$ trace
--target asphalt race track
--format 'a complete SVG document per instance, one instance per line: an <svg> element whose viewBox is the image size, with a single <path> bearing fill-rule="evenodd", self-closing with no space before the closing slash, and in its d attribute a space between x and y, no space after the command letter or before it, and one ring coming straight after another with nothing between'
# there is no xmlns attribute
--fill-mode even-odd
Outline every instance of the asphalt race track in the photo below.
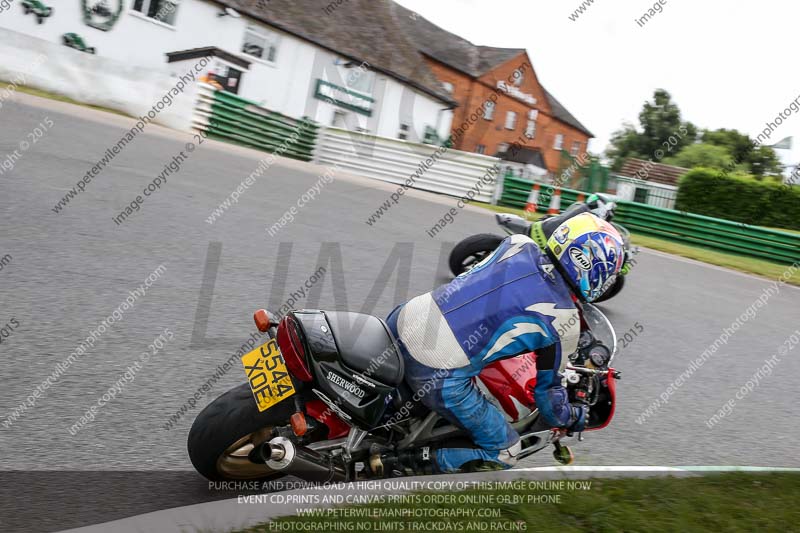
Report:
<svg viewBox="0 0 800 533"><path fill-rule="evenodd" d="M384 316L398 303L449 279L444 255L453 243L470 234L495 230L491 212L467 208L434 240L425 233L456 201L427 193L408 193L372 227L365 222L395 187L341 174L272 238L266 231L325 171L310 164L282 160L267 170L220 219L209 225L205 220L256 167L265 154L208 141L186 153L191 137L155 127L133 141L58 214L51 209L133 123L129 119L19 95L0 109L0 163L43 119L52 119L53 127L0 176L0 256L13 256L0 272L0 328L13 320L19 325L0 344L0 423L10 415L77 346L163 263L165 269L143 296L18 419L0 430L0 476L4 513L28 507L9 498L34 498L48 488L49 509L37 508L36 516L58 515L35 529L56 530L228 496L208 494L206 482L193 472L186 450L186 437L194 416L212 399L245 379L241 366L229 371L171 430L164 429L169 419L253 331L252 310L282 304L322 265L328 274L296 306L361 310ZM792 352L718 423L709 429L705 422L728 402L800 324L800 291L785 285L649 418L637 424L637 417L771 285L770 281L644 250L621 296L603 305L620 335L640 324L643 331L620 353L615 366L622 371L616 418L608 429L590 434L573 448L579 465L738 465L800 467L796 408L800 348ZM70 429L166 328L175 335L95 417L73 435ZM120 226L112 221L182 149L188 157L181 167ZM387 280L380 273L394 249L402 261ZM525 460L522 467L554 465L549 452ZM80 493L85 508L61 501ZM343 270L344 286L333 282Z"/></svg>

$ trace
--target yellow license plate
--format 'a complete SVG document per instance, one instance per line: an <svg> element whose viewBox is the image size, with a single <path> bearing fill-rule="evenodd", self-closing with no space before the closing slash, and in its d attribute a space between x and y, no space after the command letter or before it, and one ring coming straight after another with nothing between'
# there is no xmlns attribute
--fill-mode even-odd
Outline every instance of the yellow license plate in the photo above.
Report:
<svg viewBox="0 0 800 533"><path fill-rule="evenodd" d="M249 383L257 404L259 411L264 411L283 400L292 396L296 392L289 373L276 342L274 339L246 354L241 358Z"/></svg>

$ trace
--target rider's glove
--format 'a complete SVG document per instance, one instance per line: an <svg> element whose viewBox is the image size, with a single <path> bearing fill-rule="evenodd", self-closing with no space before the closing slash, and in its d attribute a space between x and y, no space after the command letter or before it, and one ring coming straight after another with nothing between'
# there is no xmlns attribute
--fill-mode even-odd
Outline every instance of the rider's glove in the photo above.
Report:
<svg viewBox="0 0 800 533"><path fill-rule="evenodd" d="M589 421L589 412L588 407L581 405L571 405L571 412L570 423L567 429L571 432L580 432L584 431Z"/></svg>
<svg viewBox="0 0 800 533"><path fill-rule="evenodd" d="M552 370L537 371L537 381L533 393L536 404L540 414L546 423L552 427L562 428L579 432L584 430L588 416L588 410L585 406L569 403L567 390L561 384L561 375Z"/></svg>

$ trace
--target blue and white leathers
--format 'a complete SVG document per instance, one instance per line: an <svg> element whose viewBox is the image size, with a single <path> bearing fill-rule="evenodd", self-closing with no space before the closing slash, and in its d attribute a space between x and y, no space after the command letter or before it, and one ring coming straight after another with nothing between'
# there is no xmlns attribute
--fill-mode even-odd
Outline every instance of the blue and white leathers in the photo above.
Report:
<svg viewBox="0 0 800 533"><path fill-rule="evenodd" d="M505 239L498 249L473 269L431 292L414 298L391 313L387 321L398 340L405 360L406 380L424 404L469 432L478 449L449 448L437 450L435 458L438 469L443 472L457 471L462 465L477 460L492 461L510 468L520 448L519 436L502 414L479 390L472 380L485 366L495 361L538 350L549 355L537 357L537 382L534 395L541 416L553 427L565 427L574 422L573 411L568 402L560 373L569 355L576 351L580 328L580 319L569 290L549 259L529 237L514 235Z"/></svg>

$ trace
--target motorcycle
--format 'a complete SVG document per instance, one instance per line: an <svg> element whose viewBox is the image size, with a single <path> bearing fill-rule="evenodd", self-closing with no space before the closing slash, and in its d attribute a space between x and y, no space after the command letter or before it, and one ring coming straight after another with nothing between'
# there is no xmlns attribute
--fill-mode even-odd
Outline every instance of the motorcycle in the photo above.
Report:
<svg viewBox="0 0 800 533"><path fill-rule="evenodd" d="M231 389L209 404L195 419L188 437L188 453L196 470L210 480L267 480L289 474L310 482L340 482L388 477L380 462L380 452L442 447L459 442L458 447L471 446L463 431L423 405L420 400L425 391L413 391L403 382L403 362L395 340L382 318L360 313L304 310L290 312L277 323L275 317L263 309L253 315L259 330L268 333L271 340L242 357L248 382ZM539 416L532 393L536 380L536 354L529 353L489 364L475 380L477 385L520 434L522 443L521 460L552 445L554 459L563 465L573 463L574 454L561 440L574 434L549 427ZM578 350L570 357L564 373L571 402L586 405L590 412L586 432L607 427L614 416L618 373L611 365L617 349L616 335L610 322L595 305L577 303L581 324ZM391 477L405 474L395 471Z"/></svg>
<svg viewBox="0 0 800 533"><path fill-rule="evenodd" d="M476 234L461 240L453 249L449 257L449 267L455 277L470 270L495 250L505 237L492 234ZM589 197L587 204L594 206L590 211L613 225L618 231L622 237L626 256L626 263L632 263L632 256L639 251L631 245L630 232L624 227L612 221L616 204L609 195L601 194L596 194ZM532 223L521 216L508 213L497 213L495 217L497 224L509 235L517 234L530 235ZM615 282L595 302L605 301L619 294L625 283L625 276L620 274ZM549 236L556 228L558 224L547 224L547 220L554 220L553 216L546 216L539 220L544 222L545 235ZM568 214L571 209L583 204L573 204L563 214Z"/></svg>

